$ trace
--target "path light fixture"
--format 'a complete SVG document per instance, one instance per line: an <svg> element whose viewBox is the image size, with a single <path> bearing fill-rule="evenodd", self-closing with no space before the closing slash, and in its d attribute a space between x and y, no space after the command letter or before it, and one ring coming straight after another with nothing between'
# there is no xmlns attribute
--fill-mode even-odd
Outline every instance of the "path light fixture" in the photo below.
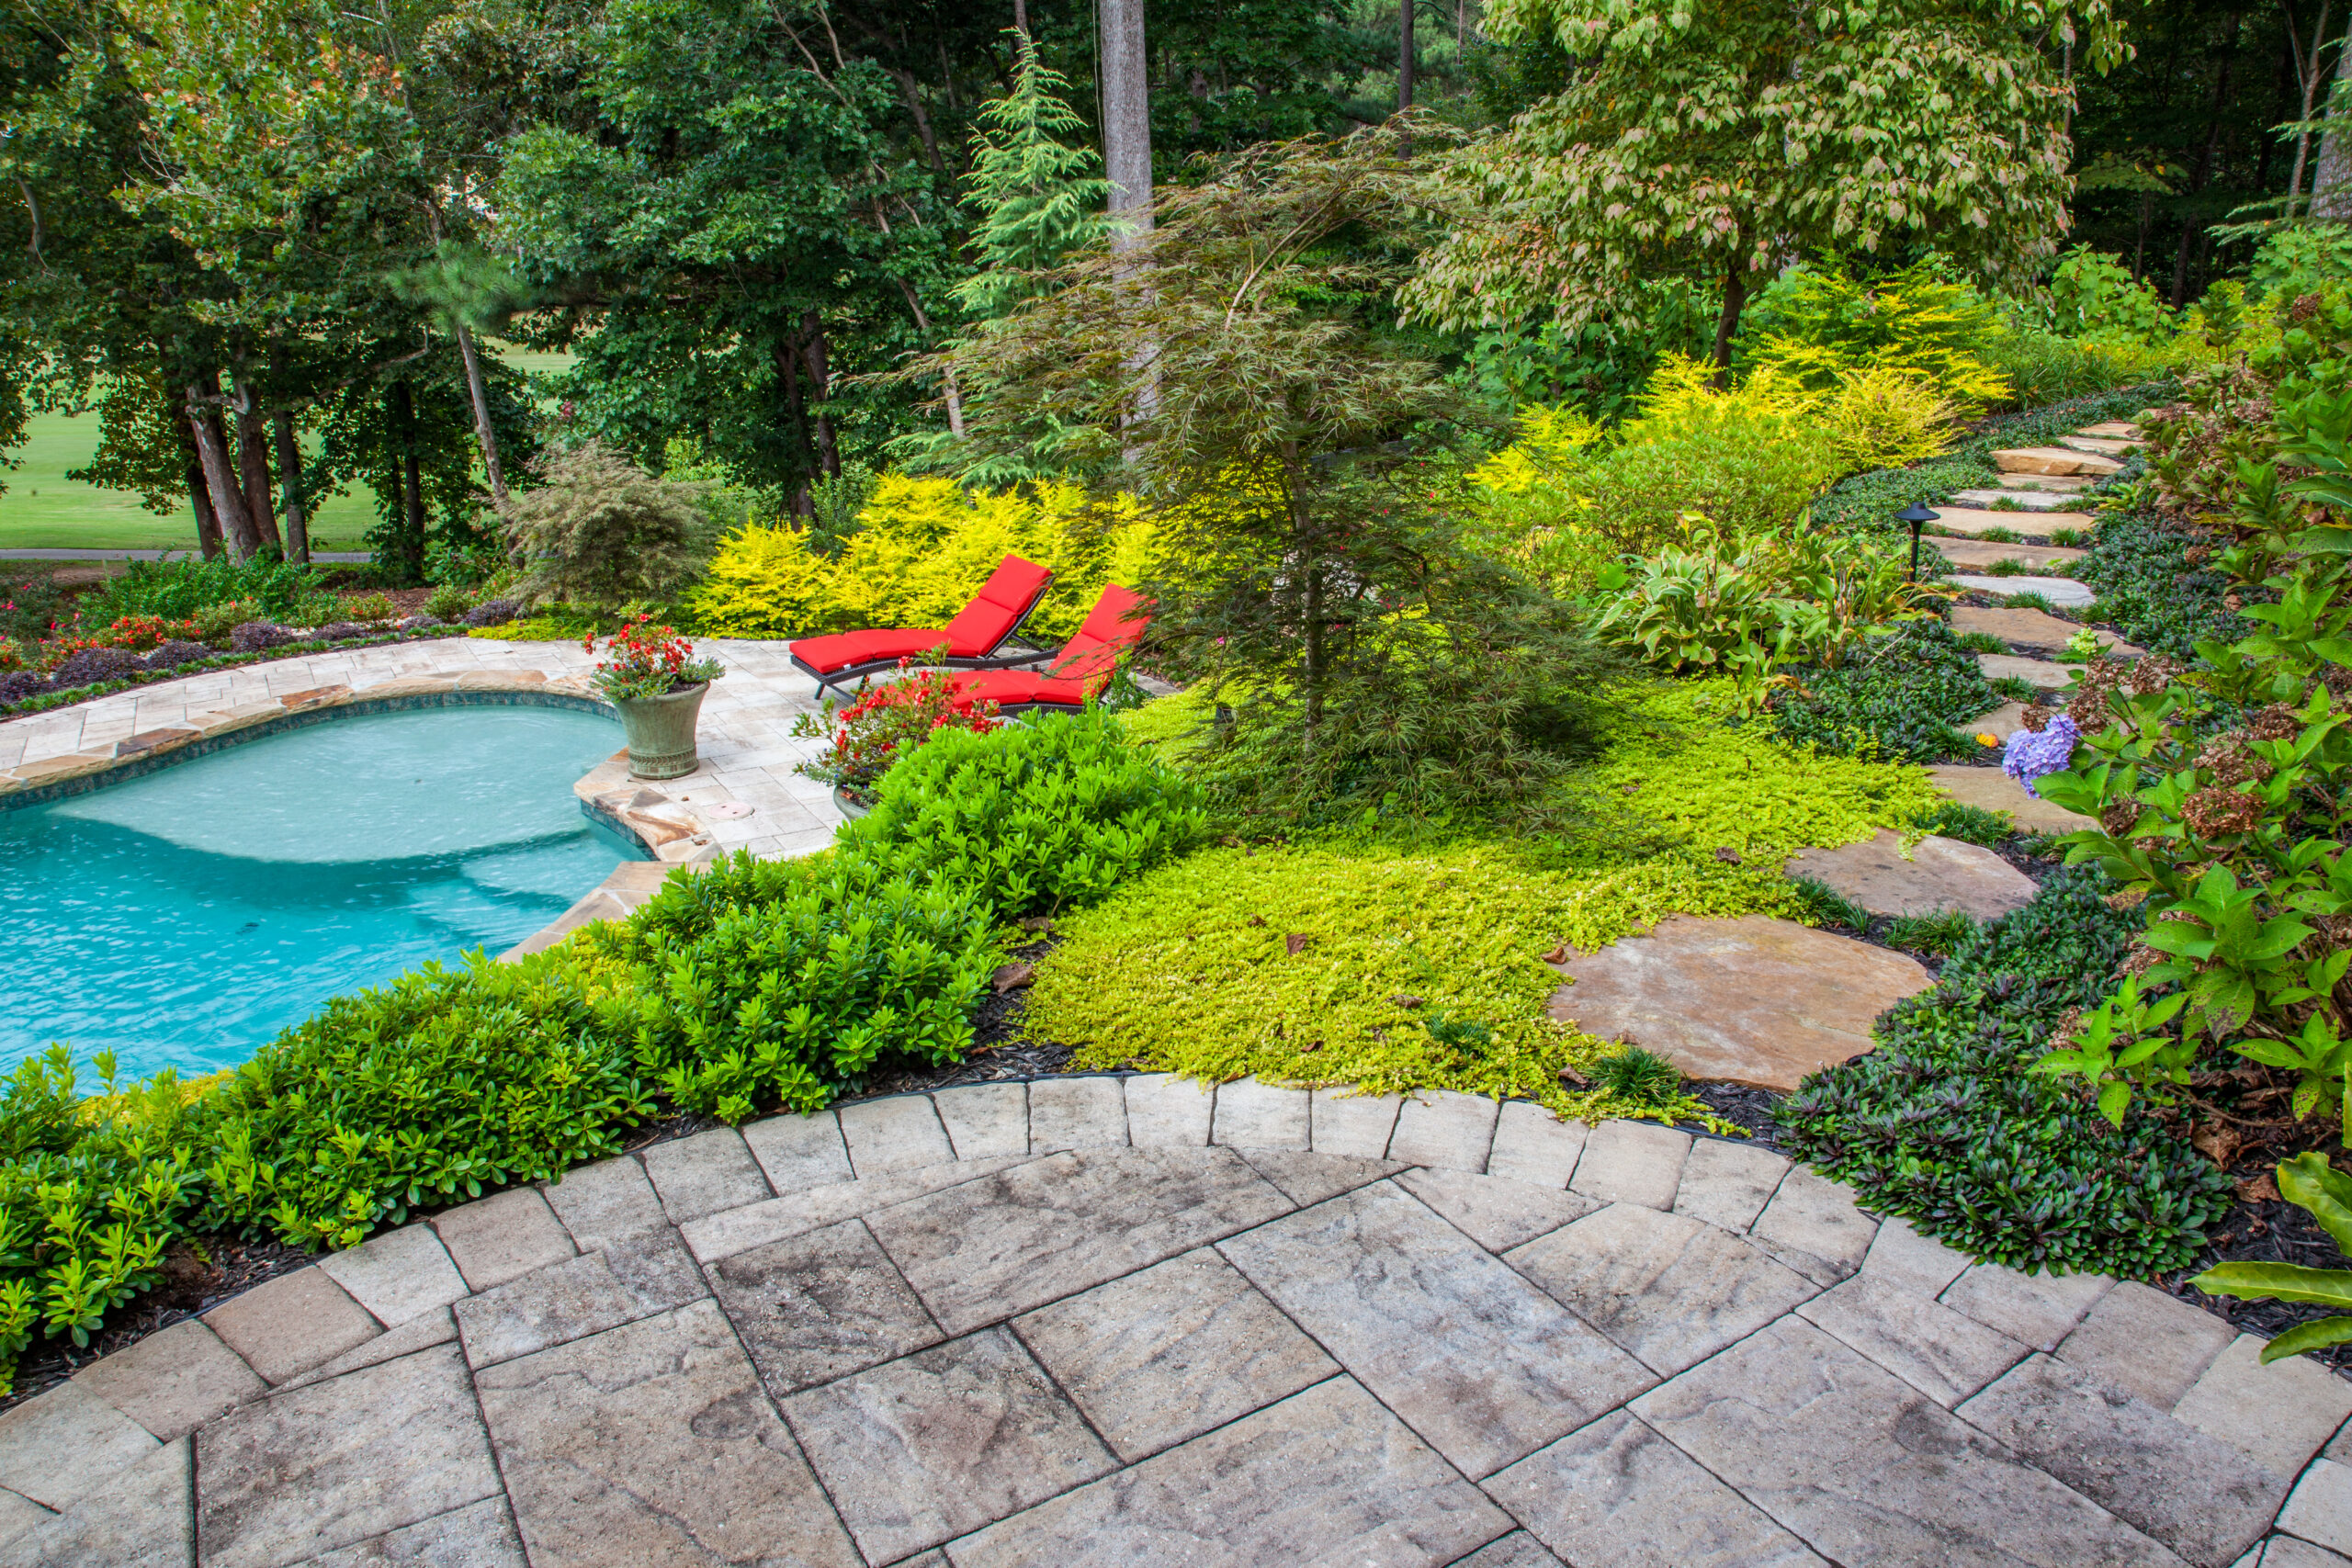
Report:
<svg viewBox="0 0 2352 1568"><path fill-rule="evenodd" d="M1939 513L1916 501L1897 515L1897 520L1905 523L1910 529L1911 544L1908 581L1916 583L1917 580L1921 534L1924 525L1939 520Z"/></svg>

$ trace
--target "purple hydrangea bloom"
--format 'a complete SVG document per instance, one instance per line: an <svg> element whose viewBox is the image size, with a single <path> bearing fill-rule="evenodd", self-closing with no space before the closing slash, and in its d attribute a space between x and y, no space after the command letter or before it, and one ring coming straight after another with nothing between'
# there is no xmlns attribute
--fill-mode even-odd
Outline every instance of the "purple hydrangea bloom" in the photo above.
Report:
<svg viewBox="0 0 2352 1568"><path fill-rule="evenodd" d="M2080 735L2073 719L2064 715L2055 716L2039 732L2021 729L2009 736L2004 752L2003 772L2022 784L2030 795L2039 797L2034 780L2067 769Z"/></svg>

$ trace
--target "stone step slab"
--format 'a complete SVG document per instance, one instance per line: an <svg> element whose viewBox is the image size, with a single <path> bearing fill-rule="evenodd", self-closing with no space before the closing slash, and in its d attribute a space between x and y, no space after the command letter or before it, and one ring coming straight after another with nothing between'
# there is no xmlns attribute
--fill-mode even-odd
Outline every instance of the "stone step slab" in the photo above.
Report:
<svg viewBox="0 0 2352 1568"><path fill-rule="evenodd" d="M1955 569L1982 570L2005 561L2014 561L2030 568L2064 568L2083 558L2088 552L2077 547L1964 539L1938 539L1934 546Z"/></svg>
<svg viewBox="0 0 2352 1568"><path fill-rule="evenodd" d="M1593 953L1573 955L1560 968L1569 980L1550 1000L1550 1015L1603 1038L1628 1036L1673 1060L1689 1077L1792 1092L1805 1075L1871 1049L1871 1022L1889 1006L1933 984L1927 971L1913 959L1864 942L1759 915L1716 920L1675 915L1644 936L1625 938Z"/></svg>
<svg viewBox="0 0 2352 1568"><path fill-rule="evenodd" d="M1996 450L1990 455L1996 468L2003 472L2105 477L2120 471L2122 463L2110 457L2062 446L2046 446Z"/></svg>
<svg viewBox="0 0 2352 1568"><path fill-rule="evenodd" d="M1951 581L1969 591L2005 597L2028 592L2038 594L2049 603L2061 607L2086 607L2095 603L2098 595L2090 587L2073 579L2033 575L2000 577L1957 573Z"/></svg>
<svg viewBox="0 0 2352 1568"><path fill-rule="evenodd" d="M1873 914L1893 917L1917 917L1955 909L1980 920L1994 919L2031 903L2038 890L2033 881L1991 850L1931 834L1905 850L1902 835L1882 829L1871 840L1831 849L1809 849L1787 861L1785 874L1820 882Z"/></svg>
<svg viewBox="0 0 2352 1568"><path fill-rule="evenodd" d="M2005 498L2015 501L2023 511L1997 511L1978 507L1949 506L1935 509L1939 516L1932 527L1973 537L1995 528L2021 536L2048 536L2053 530L2065 529L2086 535L2097 522L2090 513L2064 510L2065 498L2017 495ZM1987 501L2004 499L2000 494L1982 492L1964 492ZM2037 504L2043 500L2053 503L2046 507Z"/></svg>
<svg viewBox="0 0 2352 1568"><path fill-rule="evenodd" d="M2026 492L2073 493L2087 490L2098 481L2093 478L2086 476L2047 475L2001 473L1996 476L1996 483L2005 490L2014 490Z"/></svg>
<svg viewBox="0 0 2352 1568"><path fill-rule="evenodd" d="M1975 657L1985 680L2021 679L2043 693L2062 693L2071 688L2077 667L2043 660L2007 654L1980 654Z"/></svg>
<svg viewBox="0 0 2352 1568"><path fill-rule="evenodd" d="M2056 651L2063 650L2082 626L2033 608L1987 608L1962 605L1952 609L1951 624L1955 634L1984 633L2013 646ZM2094 626L2093 634L2101 648L2120 658L2141 658L2146 650L2125 641L2110 631Z"/></svg>
<svg viewBox="0 0 2352 1568"><path fill-rule="evenodd" d="M2141 426L2132 421L2120 420L2109 420L2081 427L2074 434L2085 437L2138 441L2144 435Z"/></svg>
<svg viewBox="0 0 2352 1568"><path fill-rule="evenodd" d="M2006 501L2023 512L2065 512L2079 502L2081 496L2075 492L2020 488L2013 489L1972 488L1952 492L1952 506L1987 508ZM2087 518L2084 524L2059 522L2056 526L2087 526ZM2047 527L2034 531L2045 532Z"/></svg>
<svg viewBox="0 0 2352 1568"><path fill-rule="evenodd" d="M2007 812L2023 831L2046 834L2060 834L2096 827L2093 819L2066 810L2039 797L2028 795L2022 785L1995 766L1972 766L1962 764L1938 764L1928 769L1932 782L1947 795L1961 803L1989 810Z"/></svg>
<svg viewBox="0 0 2352 1568"><path fill-rule="evenodd" d="M2123 457L2143 446L2145 442L2135 439L2105 438L2084 435L2078 433L2062 438L2061 444L2068 448L2108 457Z"/></svg>

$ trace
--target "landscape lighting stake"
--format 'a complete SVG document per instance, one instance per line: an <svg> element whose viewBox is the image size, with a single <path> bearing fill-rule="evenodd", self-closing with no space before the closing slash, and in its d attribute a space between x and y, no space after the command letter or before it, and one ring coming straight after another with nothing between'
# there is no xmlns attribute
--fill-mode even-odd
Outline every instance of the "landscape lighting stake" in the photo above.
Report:
<svg viewBox="0 0 2352 1568"><path fill-rule="evenodd" d="M1924 524L1939 520L1939 513L1915 501L1904 511L1897 514L1897 520L1908 525L1911 536L1911 547L1908 581L1914 583L1917 581L1921 532Z"/></svg>

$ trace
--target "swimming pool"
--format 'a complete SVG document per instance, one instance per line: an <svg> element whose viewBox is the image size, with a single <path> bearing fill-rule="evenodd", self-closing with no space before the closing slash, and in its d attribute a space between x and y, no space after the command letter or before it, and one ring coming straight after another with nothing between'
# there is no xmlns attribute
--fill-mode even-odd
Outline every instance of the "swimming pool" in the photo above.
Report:
<svg viewBox="0 0 2352 1568"><path fill-rule="evenodd" d="M0 1068L64 1040L78 1059L110 1047L126 1073L207 1072L235 1065L329 997L479 946L495 953L538 931L639 848L584 817L570 786L622 743L617 723L598 712L538 705L464 705L334 716L101 787L0 814Z"/></svg>

